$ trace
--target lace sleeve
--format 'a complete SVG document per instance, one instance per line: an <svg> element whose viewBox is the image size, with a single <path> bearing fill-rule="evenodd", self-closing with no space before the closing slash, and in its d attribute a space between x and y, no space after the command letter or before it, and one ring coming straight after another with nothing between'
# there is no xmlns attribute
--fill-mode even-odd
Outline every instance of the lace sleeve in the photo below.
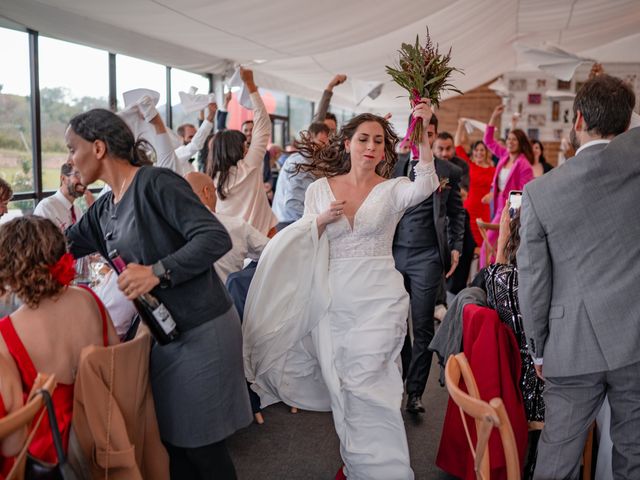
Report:
<svg viewBox="0 0 640 480"><path fill-rule="evenodd" d="M416 205L430 197L430 195L438 189L440 185L438 177L435 171L435 166L433 162L429 162L425 165L418 164L414 167L415 179L412 183L406 176L398 180L392 191L392 200L395 211L403 211L408 208Z"/></svg>
<svg viewBox="0 0 640 480"><path fill-rule="evenodd" d="M304 215L311 214L320 214L318 203L317 205L317 190L319 185L318 181L314 181L316 182L311 183L307 189L305 194L304 209Z"/></svg>

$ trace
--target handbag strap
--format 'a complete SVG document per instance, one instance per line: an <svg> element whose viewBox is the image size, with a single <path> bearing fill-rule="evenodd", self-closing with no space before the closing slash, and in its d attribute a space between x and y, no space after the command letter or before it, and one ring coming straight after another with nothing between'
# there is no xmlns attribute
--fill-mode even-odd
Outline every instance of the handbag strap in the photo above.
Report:
<svg viewBox="0 0 640 480"><path fill-rule="evenodd" d="M66 457L64 452L62 440L52 400L50 393L46 389L42 389L37 392L42 394L48 415L51 433L58 460L58 464L62 466L66 461Z"/></svg>
<svg viewBox="0 0 640 480"><path fill-rule="evenodd" d="M12 468L8 474L6 478L9 480L13 479L21 465L24 461L28 452L28 449L32 441L36 434L41 422L44 417L45 409L43 408L39 415L38 419L34 424L29 436L28 436L22 449L16 457Z"/></svg>

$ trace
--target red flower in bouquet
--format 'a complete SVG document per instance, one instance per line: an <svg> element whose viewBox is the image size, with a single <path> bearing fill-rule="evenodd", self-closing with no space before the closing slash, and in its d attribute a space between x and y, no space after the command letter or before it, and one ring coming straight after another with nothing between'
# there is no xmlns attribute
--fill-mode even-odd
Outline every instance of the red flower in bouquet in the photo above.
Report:
<svg viewBox="0 0 640 480"><path fill-rule="evenodd" d="M409 93L411 108L422 98L429 98L432 106L439 106L440 99L443 91L447 90L462 94L462 92L453 86L449 81L452 72L462 72L458 69L449 65L451 58L451 47L446 55L439 53L438 46L433 44L427 28L425 44L421 46L418 34L414 44L403 43L399 51L399 61L396 67L386 66L387 73L392 77L393 81ZM407 134L410 138L412 146L421 144L423 133L423 125L414 118Z"/></svg>

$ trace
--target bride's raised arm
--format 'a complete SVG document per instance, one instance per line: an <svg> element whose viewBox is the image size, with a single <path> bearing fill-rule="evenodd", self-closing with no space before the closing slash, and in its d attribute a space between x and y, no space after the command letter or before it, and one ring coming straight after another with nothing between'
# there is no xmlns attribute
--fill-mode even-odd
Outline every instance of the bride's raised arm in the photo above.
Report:
<svg viewBox="0 0 640 480"><path fill-rule="evenodd" d="M434 159L427 133L427 129L430 120L433 113L430 104L430 100L426 98L422 98L418 104L413 108L413 116L421 119L423 126L423 135L421 144L419 146L419 160L414 166L415 179L412 183L409 179L398 181L393 190L393 200L398 211L404 210L425 200L440 187L440 182L436 173L435 168Z"/></svg>

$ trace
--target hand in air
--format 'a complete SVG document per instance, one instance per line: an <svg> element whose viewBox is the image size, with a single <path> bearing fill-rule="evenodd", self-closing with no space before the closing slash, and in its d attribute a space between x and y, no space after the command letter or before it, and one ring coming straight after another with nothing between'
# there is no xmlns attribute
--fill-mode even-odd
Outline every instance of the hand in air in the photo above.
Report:
<svg viewBox="0 0 640 480"><path fill-rule="evenodd" d="M433 111L431 107L431 103L430 99L426 98L421 98L417 104L413 107L412 114L415 117L421 118L423 123L424 128L426 129L433 114Z"/></svg>
<svg viewBox="0 0 640 480"><path fill-rule="evenodd" d="M212 122L215 117L218 107L216 102L213 102L208 104L207 112L207 121Z"/></svg>
<svg viewBox="0 0 640 480"><path fill-rule="evenodd" d="M502 105L499 105L494 109L493 114L495 116L501 115L504 111L505 110L505 106L501 104Z"/></svg>
<svg viewBox="0 0 640 480"><path fill-rule="evenodd" d="M327 87L327 90L332 91L334 87L335 87L342 84L343 83L347 80L347 76L344 74L337 74L330 82Z"/></svg>

